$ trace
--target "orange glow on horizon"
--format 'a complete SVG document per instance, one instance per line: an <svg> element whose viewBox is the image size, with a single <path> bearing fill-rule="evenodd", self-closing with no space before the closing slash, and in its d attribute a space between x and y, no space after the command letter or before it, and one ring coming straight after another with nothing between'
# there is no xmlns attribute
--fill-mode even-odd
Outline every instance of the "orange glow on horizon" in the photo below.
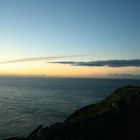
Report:
<svg viewBox="0 0 140 140"><path fill-rule="evenodd" d="M58 64L53 64L41 62L27 62L29 63L22 62L22 63L4 64L0 65L0 74L8 74L25 75L38 75L55 76L90 76L94 77L95 76L101 76L111 74L119 73L119 74L123 73L127 73L134 74L132 73L139 74L140 68L130 67L113 68L109 67L88 67L74 66Z"/></svg>

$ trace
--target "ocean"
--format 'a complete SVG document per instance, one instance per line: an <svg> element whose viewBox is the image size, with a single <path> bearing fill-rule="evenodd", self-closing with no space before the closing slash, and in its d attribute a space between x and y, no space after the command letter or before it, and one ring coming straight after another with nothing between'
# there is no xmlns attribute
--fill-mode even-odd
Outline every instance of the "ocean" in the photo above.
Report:
<svg viewBox="0 0 140 140"><path fill-rule="evenodd" d="M26 136L33 130L41 124L45 126L49 125L56 122L61 122L65 120L67 116L77 109L89 104L97 102L105 98L113 92L117 88L121 86L127 85L131 85L140 86L140 80L128 79L104 79L82 78L58 78L36 77L2 77L1 75L0 80L0 139L16 136Z"/></svg>

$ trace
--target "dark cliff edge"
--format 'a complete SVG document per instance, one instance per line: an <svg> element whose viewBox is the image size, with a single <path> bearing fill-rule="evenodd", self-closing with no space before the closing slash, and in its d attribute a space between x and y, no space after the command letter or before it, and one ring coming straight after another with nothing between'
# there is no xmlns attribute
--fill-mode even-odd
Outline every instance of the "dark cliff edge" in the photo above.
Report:
<svg viewBox="0 0 140 140"><path fill-rule="evenodd" d="M6 139L7 140L107 140L122 140L126 139L135 140L140 139L140 87L124 86L126 87L121 87L112 93L109 97L102 101L98 103L89 105L80 109L76 111L72 114L62 123L56 123L50 126L46 127L40 126L37 128L26 137L24 138L15 137Z"/></svg>

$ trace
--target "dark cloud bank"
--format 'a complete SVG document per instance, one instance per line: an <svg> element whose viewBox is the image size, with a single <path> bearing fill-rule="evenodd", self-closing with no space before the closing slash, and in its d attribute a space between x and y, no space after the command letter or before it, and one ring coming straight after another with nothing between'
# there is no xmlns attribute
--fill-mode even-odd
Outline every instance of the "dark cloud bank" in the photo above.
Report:
<svg viewBox="0 0 140 140"><path fill-rule="evenodd" d="M68 64L75 66L82 66L97 67L105 66L110 67L131 67L129 66L136 67L140 67L140 59L132 59L128 60L104 60L96 61L82 62L67 61L53 62L50 63Z"/></svg>
<svg viewBox="0 0 140 140"><path fill-rule="evenodd" d="M68 64L74 66L82 66L97 67L105 66L108 67L131 67L129 66L136 67L140 67L140 59L130 59L128 60L106 60L90 61L87 62L85 61L78 62L74 61L63 61L47 62L48 63L53 63L64 64ZM4 61L0 62L0 64L13 63L21 62L36 61L46 61L55 60L64 59L76 57L82 57L87 55L72 55L70 56L63 56L41 57L25 58L17 59L6 61Z"/></svg>

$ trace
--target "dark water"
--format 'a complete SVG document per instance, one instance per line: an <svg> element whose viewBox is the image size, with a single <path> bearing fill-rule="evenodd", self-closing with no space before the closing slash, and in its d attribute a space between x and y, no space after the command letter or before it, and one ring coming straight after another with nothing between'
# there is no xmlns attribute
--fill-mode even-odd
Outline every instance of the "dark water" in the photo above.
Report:
<svg viewBox="0 0 140 140"><path fill-rule="evenodd" d="M88 104L96 102L103 99L114 91L118 87L124 85L140 85L140 80L106 79L101 79L79 78L50 78L28 77L0 77L0 139L6 138L12 136L22 135L26 135L30 132L40 124L47 125L51 124L57 121L62 121L71 113L76 109Z"/></svg>

